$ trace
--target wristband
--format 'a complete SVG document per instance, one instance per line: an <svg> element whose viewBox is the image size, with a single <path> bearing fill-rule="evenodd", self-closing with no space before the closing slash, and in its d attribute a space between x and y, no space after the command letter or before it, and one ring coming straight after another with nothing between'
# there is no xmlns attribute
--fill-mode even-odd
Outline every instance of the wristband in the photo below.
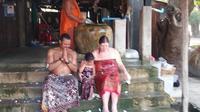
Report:
<svg viewBox="0 0 200 112"><path fill-rule="evenodd" d="M70 61L68 61L64 63L68 65L69 63L70 65Z"/></svg>
<svg viewBox="0 0 200 112"><path fill-rule="evenodd" d="M62 63L64 60L63 58L59 58L59 59Z"/></svg>

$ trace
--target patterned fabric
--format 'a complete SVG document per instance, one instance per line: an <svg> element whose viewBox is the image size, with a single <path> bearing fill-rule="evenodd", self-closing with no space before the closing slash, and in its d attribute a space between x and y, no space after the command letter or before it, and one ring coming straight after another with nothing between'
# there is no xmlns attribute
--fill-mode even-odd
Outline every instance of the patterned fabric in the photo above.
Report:
<svg viewBox="0 0 200 112"><path fill-rule="evenodd" d="M84 99L88 99L93 93L94 92L90 90L93 89L94 81L95 80L89 79L93 74L93 68L87 67L85 67L82 73L83 74L82 79L82 91L81 98Z"/></svg>
<svg viewBox="0 0 200 112"><path fill-rule="evenodd" d="M106 92L104 91L114 92L119 95L120 93L120 85L119 72L117 63L115 59L111 59L107 60L102 60L93 62L95 63L95 68L96 72L95 81L96 88L99 93L99 94L102 98L102 95Z"/></svg>
<svg viewBox="0 0 200 112"><path fill-rule="evenodd" d="M69 108L80 105L79 104L78 93L78 82L76 78L72 75L63 76L59 76L51 74L51 75L48 76L44 83L43 90L43 95L42 106L47 108L48 110L48 112L61 112L68 109Z"/></svg>

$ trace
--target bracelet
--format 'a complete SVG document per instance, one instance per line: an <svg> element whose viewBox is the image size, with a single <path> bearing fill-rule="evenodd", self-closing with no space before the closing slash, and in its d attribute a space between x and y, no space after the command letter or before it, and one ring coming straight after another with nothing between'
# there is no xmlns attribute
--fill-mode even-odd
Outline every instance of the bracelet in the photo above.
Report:
<svg viewBox="0 0 200 112"><path fill-rule="evenodd" d="M63 63L67 64L67 65L71 63L70 61L66 61L62 58L59 58L59 60Z"/></svg>
<svg viewBox="0 0 200 112"><path fill-rule="evenodd" d="M70 61L68 61L64 63L68 65L69 63L70 65Z"/></svg>
<svg viewBox="0 0 200 112"><path fill-rule="evenodd" d="M63 58L59 58L59 59L62 63L64 60Z"/></svg>

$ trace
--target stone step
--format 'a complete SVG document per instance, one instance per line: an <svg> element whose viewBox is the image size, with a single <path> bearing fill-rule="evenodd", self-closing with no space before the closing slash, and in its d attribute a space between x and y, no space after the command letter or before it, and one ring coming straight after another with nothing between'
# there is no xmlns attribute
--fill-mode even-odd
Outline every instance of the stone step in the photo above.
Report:
<svg viewBox="0 0 200 112"><path fill-rule="evenodd" d="M167 94L158 92L153 92L155 93L137 93L129 94L131 93L124 95L126 94L123 94L120 96L119 103L118 105L120 109L124 109L132 107L137 108L145 109L149 109L151 107L156 107L161 106L170 107L170 103L171 103ZM32 103L36 104L41 102L41 96L36 96L33 98L28 98L5 99L0 99L0 106L5 105L5 106L18 105L32 104ZM81 100L80 107L74 108L72 108L73 111L77 110L77 112L85 110L101 108L102 106L101 100L97 98L89 101L87 100Z"/></svg>
<svg viewBox="0 0 200 112"><path fill-rule="evenodd" d="M145 93L137 93L139 92L134 93L122 94L125 95L132 96L133 98L134 105L132 106L137 107L139 106L141 108L156 107L159 106L165 106L170 107L170 105L172 102L169 97L169 95L163 92L159 92Z"/></svg>
<svg viewBox="0 0 200 112"><path fill-rule="evenodd" d="M138 67L142 65L142 64L141 60L136 59L132 58L123 58L122 56L122 61L125 66L130 67Z"/></svg>
<svg viewBox="0 0 200 112"><path fill-rule="evenodd" d="M7 99L1 99L0 102L0 112L38 112L36 111L40 112L41 97L37 97L39 98L34 98L18 99L9 100ZM102 105L101 100L97 98L94 99L89 101L90 100L81 100L80 103L80 107L75 107L70 109L70 112L79 112L91 109L101 109ZM126 109L132 107L133 103L133 102L132 98L127 97L123 97L119 99L118 107L121 109ZM35 110L33 111L20 111L23 109L27 109L25 108L29 109L28 108Z"/></svg>
<svg viewBox="0 0 200 112"><path fill-rule="evenodd" d="M42 82L32 82L28 83L22 83L6 84L0 84L0 99L17 99L30 98L41 97L42 95Z"/></svg>
<svg viewBox="0 0 200 112"><path fill-rule="evenodd" d="M141 109L132 108L120 109L119 107L118 112L179 112L171 108L156 107L152 109L143 110ZM81 110L82 111L79 110L71 110L68 112L101 112L103 111L99 108L95 109Z"/></svg>
<svg viewBox="0 0 200 112"><path fill-rule="evenodd" d="M76 110L70 109L69 112L102 112L102 109L101 108L97 108L95 109L90 109L86 110L88 109L84 110ZM118 112L139 112L139 110L137 109L132 108L120 109L119 107Z"/></svg>
<svg viewBox="0 0 200 112"><path fill-rule="evenodd" d="M139 110L138 112L180 112L172 108L168 107L154 107L152 108Z"/></svg>
<svg viewBox="0 0 200 112"><path fill-rule="evenodd" d="M167 95L163 93L150 93L148 94L143 95L139 94L135 94L135 96L129 96L131 95L125 96L121 95L123 96L120 97L118 105L119 109L125 109L133 107L136 108L140 108L144 110L144 112L154 107L161 107L170 108L170 102ZM89 100L82 100L80 103L81 106L70 109L70 112L83 112L89 110L97 110L97 111L101 109L102 105L101 101L98 99L94 99L96 100L87 101Z"/></svg>
<svg viewBox="0 0 200 112"><path fill-rule="evenodd" d="M94 110L98 111L101 110L102 106L102 103L100 99L96 99L92 100L88 101L90 100L82 100L80 103L80 107L75 107L70 109L70 112L80 112L90 110ZM123 96L125 97L121 97L119 98L118 107L120 109L124 109L131 108L133 105L133 101L131 97ZM111 105L110 103L109 105Z"/></svg>
<svg viewBox="0 0 200 112"><path fill-rule="evenodd" d="M138 79L151 78L155 78L156 79L158 75L157 70L157 69L151 66L142 66L138 67L126 67L127 71L128 71L132 78L133 79Z"/></svg>
<svg viewBox="0 0 200 112"><path fill-rule="evenodd" d="M40 105L39 103L35 104L30 104L16 105L0 105L0 112L41 112Z"/></svg>
<svg viewBox="0 0 200 112"><path fill-rule="evenodd" d="M0 84L3 83L20 83L35 82L40 82L44 81L45 77L48 75L48 71L45 70L45 68L10 68L8 69L0 70L1 71L0 74Z"/></svg>
<svg viewBox="0 0 200 112"><path fill-rule="evenodd" d="M18 83L35 82L39 82L43 81L46 76L47 76L49 72L44 67L42 68L26 68L16 67L14 68L0 68L0 83ZM135 68L127 67L127 69L130 74L133 80L134 79L142 79L151 77L152 78L156 77L158 75L152 71L156 71L152 68L144 68L146 67Z"/></svg>
<svg viewBox="0 0 200 112"><path fill-rule="evenodd" d="M41 112L40 105L39 103L35 104L30 104L18 105L12 106L0 105L0 112ZM119 108L118 111L119 112L179 112L171 108L163 107L156 107L149 109L140 109L134 108L128 107L130 108L124 108L126 109L122 108L123 109ZM102 112L101 108L94 108L96 109L80 110L70 109L69 112Z"/></svg>
<svg viewBox="0 0 200 112"><path fill-rule="evenodd" d="M144 93L151 92L157 92L155 91L160 92L162 92L164 89L164 85L163 81L162 81L158 79L150 79L144 78L142 79L135 79L131 80L131 84L127 85L128 84L122 84L122 89L124 92L127 91L131 93L134 93L139 92L137 93L146 92Z"/></svg>
<svg viewBox="0 0 200 112"><path fill-rule="evenodd" d="M42 86L43 82L41 81L39 82L35 82L17 83L4 83L0 84L0 98L2 99L6 99L13 98L11 99L24 98L34 98L34 96L41 96L42 94ZM157 79L134 79L130 82L132 83L128 85L124 83L123 85L122 83L122 94L123 92L125 93L129 92L130 93L134 93L139 92L137 93L144 92L160 92L158 91L162 92L163 90L163 83L161 80Z"/></svg>

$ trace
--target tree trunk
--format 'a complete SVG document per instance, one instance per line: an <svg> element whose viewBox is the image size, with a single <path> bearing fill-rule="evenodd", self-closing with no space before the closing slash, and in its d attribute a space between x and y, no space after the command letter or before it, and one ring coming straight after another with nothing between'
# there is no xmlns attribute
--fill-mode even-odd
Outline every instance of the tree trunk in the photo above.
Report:
<svg viewBox="0 0 200 112"><path fill-rule="evenodd" d="M170 4L174 4L172 5L178 6L179 2L179 0L169 0L168 4L169 3Z"/></svg>
<svg viewBox="0 0 200 112"><path fill-rule="evenodd" d="M182 58L182 94L183 92L182 97L182 105L183 109L182 112L188 112L188 105L189 101L188 103L189 98L188 93L189 95L188 89L189 91L188 86L188 49L189 41L188 24L188 15L189 17L188 12L189 12L188 9L188 0L180 0L179 4L182 12L182 21L183 25L182 30L182 38L183 36L182 43L182 50L181 48L182 54L181 52Z"/></svg>
<svg viewBox="0 0 200 112"><path fill-rule="evenodd" d="M192 11L194 7L194 1L192 0L188 0L188 5L189 11L188 9L190 15L191 10ZM176 5L174 6L179 6L179 3L182 3L178 0L169 0L169 4Z"/></svg>

